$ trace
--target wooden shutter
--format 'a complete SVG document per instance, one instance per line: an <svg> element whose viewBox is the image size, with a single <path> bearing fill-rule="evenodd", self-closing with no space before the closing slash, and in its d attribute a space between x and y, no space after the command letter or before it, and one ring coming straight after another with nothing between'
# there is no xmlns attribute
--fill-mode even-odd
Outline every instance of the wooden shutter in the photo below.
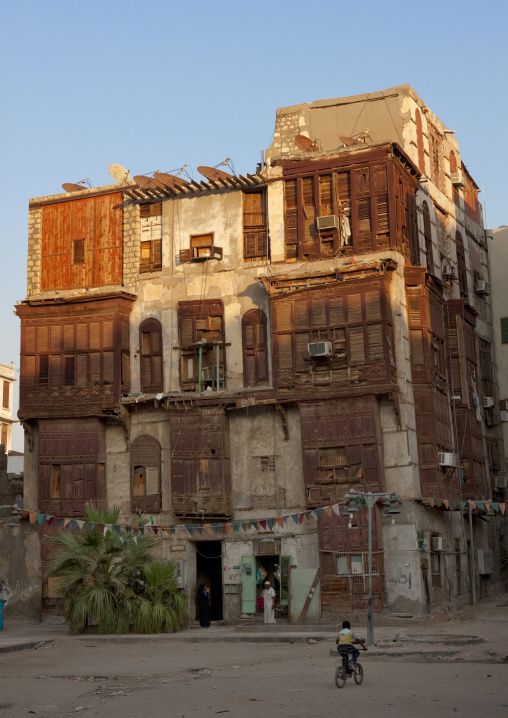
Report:
<svg viewBox="0 0 508 718"><path fill-rule="evenodd" d="M45 355L38 357L39 364L38 379L38 385L42 387L48 387L49 371L49 355Z"/></svg>
<svg viewBox="0 0 508 718"><path fill-rule="evenodd" d="M3 399L2 404L3 408L8 409L10 408L10 383L4 380L3 383Z"/></svg>
<svg viewBox="0 0 508 718"><path fill-rule="evenodd" d="M274 336L274 340L276 343L276 350L278 358L278 367L279 371L288 370L292 370L293 366L292 339L292 334L283 334Z"/></svg>
<svg viewBox="0 0 508 718"><path fill-rule="evenodd" d="M383 325L381 324L367 325L368 341L368 351L369 361L376 361L384 358L383 337Z"/></svg>
<svg viewBox="0 0 508 718"><path fill-rule="evenodd" d="M292 259L297 258L298 254L298 214L297 191L297 180L286 180L284 189L285 209L285 233L286 259Z"/></svg>
<svg viewBox="0 0 508 718"><path fill-rule="evenodd" d="M163 368L162 345L162 328L160 322L153 317L144 321L140 326L140 352L141 374L141 388L143 392L150 393L157 393L163 391Z"/></svg>
<svg viewBox="0 0 508 718"><path fill-rule="evenodd" d="M266 225L266 213L265 209L266 197L265 192L258 192L254 193L244 193L243 198L243 219L244 241L244 258L259 257L265 257L267 252Z"/></svg>
<svg viewBox="0 0 508 718"><path fill-rule="evenodd" d="M59 388L61 384L62 362L61 355L50 355L50 386L53 388Z"/></svg>
<svg viewBox="0 0 508 718"><path fill-rule="evenodd" d="M35 327L31 326L26 326L22 328L23 346L23 352L26 354L35 354L36 350L36 331Z"/></svg>
<svg viewBox="0 0 508 718"><path fill-rule="evenodd" d="M502 318L500 319L501 331L501 340L503 344L508 342L508 317L506 318Z"/></svg>
<svg viewBox="0 0 508 718"><path fill-rule="evenodd" d="M320 205L319 209L321 216L334 214L332 174L328 175L321 175L319 178L319 199Z"/></svg>
<svg viewBox="0 0 508 718"><path fill-rule="evenodd" d="M365 362L365 346L364 329L363 325L358 327L353 327L349 329L349 349L350 363L351 365L360 364Z"/></svg>
<svg viewBox="0 0 508 718"><path fill-rule="evenodd" d="M244 381L244 386L256 386L266 381L268 377L266 337L266 315L261 310L255 309L246 313L242 320L242 333Z"/></svg>
<svg viewBox="0 0 508 718"><path fill-rule="evenodd" d="M65 356L64 361L64 386L74 386L74 381L75 361L74 354L69 356Z"/></svg>
<svg viewBox="0 0 508 718"><path fill-rule="evenodd" d="M352 294L347 296L348 318L348 324L356 324L362 322L362 294Z"/></svg>

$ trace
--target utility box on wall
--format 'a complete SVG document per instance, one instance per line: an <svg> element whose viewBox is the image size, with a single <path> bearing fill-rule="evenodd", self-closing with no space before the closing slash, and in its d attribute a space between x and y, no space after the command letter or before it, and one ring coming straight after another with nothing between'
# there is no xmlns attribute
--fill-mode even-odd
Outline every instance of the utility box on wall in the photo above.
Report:
<svg viewBox="0 0 508 718"><path fill-rule="evenodd" d="M488 575L493 573L493 553L491 549L478 549L478 571L480 575Z"/></svg>

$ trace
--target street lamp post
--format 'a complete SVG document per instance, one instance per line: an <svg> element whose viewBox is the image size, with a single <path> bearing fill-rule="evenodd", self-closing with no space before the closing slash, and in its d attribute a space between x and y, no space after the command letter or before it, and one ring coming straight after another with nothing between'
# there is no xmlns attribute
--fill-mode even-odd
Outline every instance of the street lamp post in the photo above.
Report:
<svg viewBox="0 0 508 718"><path fill-rule="evenodd" d="M368 492L366 493L358 492L353 488L346 493L345 498L367 507L368 515L368 597L367 620L367 645L372 647L374 640L374 625L373 602L372 577L372 509L380 498L388 508L388 510L383 517L392 517L392 523L394 523L394 514L399 512L396 506L400 499L394 492L382 493L376 493ZM348 505L345 512L349 513L351 521L351 510ZM353 510L357 510L356 506Z"/></svg>

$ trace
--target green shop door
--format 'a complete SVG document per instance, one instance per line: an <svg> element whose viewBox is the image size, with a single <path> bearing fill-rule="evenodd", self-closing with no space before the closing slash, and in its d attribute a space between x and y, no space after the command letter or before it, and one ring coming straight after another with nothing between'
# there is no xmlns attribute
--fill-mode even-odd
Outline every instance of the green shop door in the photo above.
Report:
<svg viewBox="0 0 508 718"><path fill-rule="evenodd" d="M254 556L246 556L241 558L242 574L242 613L252 614L256 614L256 560Z"/></svg>
<svg viewBox="0 0 508 718"><path fill-rule="evenodd" d="M280 606L288 606L289 592L289 575L292 558L291 556L280 556Z"/></svg>

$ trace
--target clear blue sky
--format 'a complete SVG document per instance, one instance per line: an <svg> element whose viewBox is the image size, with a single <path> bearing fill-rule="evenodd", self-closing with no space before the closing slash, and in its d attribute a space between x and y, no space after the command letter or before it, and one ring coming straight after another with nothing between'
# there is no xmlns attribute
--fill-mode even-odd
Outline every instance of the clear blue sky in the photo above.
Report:
<svg viewBox="0 0 508 718"><path fill-rule="evenodd" d="M378 90L409 82L446 126L457 131L462 158L479 186L485 188L488 226L508 224L506 193L507 140L505 127L508 114L506 37L508 6L505 0L414 3L396 0L285 2L140 2L111 0L74 2L3 1L1 9L0 52L2 111L0 115L1 161L0 222L3 274L0 290L1 363L19 362L19 322L11 310L16 301L26 298L27 199L60 192L62 183L90 178L94 187L110 183L107 166L116 161L139 175L155 170L170 171L181 166L215 165L229 156L239 174L254 170L261 151L271 143L276 108L297 103ZM13 448L22 451L22 431L16 430Z"/></svg>

